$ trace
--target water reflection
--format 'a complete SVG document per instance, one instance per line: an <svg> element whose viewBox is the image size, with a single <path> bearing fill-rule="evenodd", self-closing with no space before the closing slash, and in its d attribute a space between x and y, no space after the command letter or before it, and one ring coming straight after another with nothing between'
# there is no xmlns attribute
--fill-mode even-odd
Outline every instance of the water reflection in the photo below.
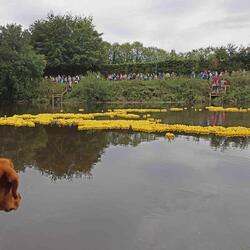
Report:
<svg viewBox="0 0 250 250"><path fill-rule="evenodd" d="M2 138L1 144L0 154L13 159L19 171L23 171L28 166L33 166L40 170L44 174L51 176L52 179L68 178L85 176L87 178L92 178L91 170L95 164L98 162L106 147L111 144L116 145L131 145L135 146L144 141L154 140L158 136L151 134L113 132L94 132L90 131L84 132L79 132L74 128L68 128L46 127L39 126L33 129L24 128L0 127L0 134Z"/></svg>
<svg viewBox="0 0 250 250"><path fill-rule="evenodd" d="M74 128L59 128L47 126L38 126L33 128L0 127L0 156L12 158L16 168L20 171L22 204L16 213L0 213L0 249L24 249L28 250L53 249L57 250L78 249L94 250L99 249L139 249L174 249L201 249L205 250L216 249L246 249L250 244L249 234L250 184L249 151L249 138L231 138L208 136L177 135L175 140L169 141L161 134L130 133L129 131L115 131L79 132ZM202 124L206 125L209 121L208 113L204 112L185 111L180 113L170 112L162 115L162 119L171 123ZM225 124L235 125L244 124L249 127L249 114L225 114ZM0 185L0 199L5 196L6 185L8 194L11 188L3 181ZM83 180L75 176L91 178L91 182ZM241 150L231 150L236 148Z"/></svg>
<svg viewBox="0 0 250 250"><path fill-rule="evenodd" d="M164 113L154 115L152 116L161 119L163 123L178 124L198 125L205 126L244 126L249 127L250 121L250 114L249 112L245 113L237 113L215 112L211 112L205 111L199 112L192 109L190 110L186 110L182 112L169 112L165 115Z"/></svg>
<svg viewBox="0 0 250 250"><path fill-rule="evenodd" d="M226 113L224 112L210 112L208 118L209 118L208 121L208 125L213 126L220 126L224 125L225 121Z"/></svg>
<svg viewBox="0 0 250 250"><path fill-rule="evenodd" d="M92 131L80 132L73 128L63 128L44 126L39 126L35 128L26 128L0 127L1 144L0 149L0 155L13 159L16 168L20 171L25 171L25 168L31 166L36 168L43 174L49 176L52 180L61 179L70 179L74 177L79 177L92 178L92 169L100 159L106 148L112 145L126 145L136 146L143 142L155 140L165 137L163 135L127 132L118 132ZM191 136L183 136L190 141L190 138L195 141L204 140L208 140L212 148L224 150L228 148L236 147L242 149L246 149L250 141L246 138L227 138L212 136L195 137Z"/></svg>
<svg viewBox="0 0 250 250"><path fill-rule="evenodd" d="M7 159L1 158L0 159L0 211L10 212L10 211L18 209L18 208L20 204L21 197L19 193L18 194L19 180L17 174L14 169L11 161Z"/></svg>
<svg viewBox="0 0 250 250"><path fill-rule="evenodd" d="M60 106L53 109L50 105L19 105L1 104L0 102L0 116L18 114L31 113L29 114L48 113L57 113L62 111L66 113L68 112L79 113L79 109L84 109L85 113L97 112L106 111L109 109L135 108L139 109L142 108L169 108L175 106L180 106L180 104L148 103L119 103L115 104L109 103L103 104L99 103L77 104L72 103L64 104L62 109ZM242 113L209 112L205 110L203 106L199 108L203 108L203 112L199 112L196 108L186 110L182 112L172 112L156 114L152 114L153 117L160 119L165 123L175 124L176 123L182 124L199 125L205 126L210 125L237 126L244 126L248 127L250 123L250 112Z"/></svg>
<svg viewBox="0 0 250 250"><path fill-rule="evenodd" d="M199 142L203 140L209 141L209 144L213 149L218 150L224 151L231 148L237 148L241 150L247 149L249 145L249 139L245 137L237 137L233 138L227 137L209 136L202 136L204 137L196 136L186 136L186 139L190 141L192 137L193 142L194 141Z"/></svg>

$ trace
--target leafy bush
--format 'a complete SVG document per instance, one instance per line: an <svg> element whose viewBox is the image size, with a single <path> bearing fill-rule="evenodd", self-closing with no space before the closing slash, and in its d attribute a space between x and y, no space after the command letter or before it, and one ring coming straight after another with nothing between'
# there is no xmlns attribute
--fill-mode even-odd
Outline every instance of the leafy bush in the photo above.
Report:
<svg viewBox="0 0 250 250"><path fill-rule="evenodd" d="M237 105L240 105L245 103L250 102L250 73L244 72L246 73L240 72L235 72L230 76L226 75L225 77L228 81L229 85L229 87L227 91L227 95L225 97L225 101L229 102L233 102Z"/></svg>
<svg viewBox="0 0 250 250"><path fill-rule="evenodd" d="M64 91L65 87L65 85L63 84L53 82L46 80L41 80L37 88L37 95L32 98L39 102L47 102L50 100L53 93L61 93Z"/></svg>
<svg viewBox="0 0 250 250"><path fill-rule="evenodd" d="M0 26L0 96L1 100L14 101L20 100L25 101L29 101L37 95L37 88L43 74L43 70L45 66L45 62L43 56L36 54L29 44L29 36L26 32L22 30L21 26L13 25L7 25L6 27Z"/></svg>
<svg viewBox="0 0 250 250"><path fill-rule="evenodd" d="M80 101L106 101L109 99L108 94L109 94L108 89L108 85L106 81L98 80L95 74L92 74L88 73L87 76L83 77L79 83L73 87L72 91L68 94L68 98L71 98L76 99Z"/></svg>
<svg viewBox="0 0 250 250"><path fill-rule="evenodd" d="M143 81L139 80L127 81L118 81L98 80L94 74L89 74L81 80L80 83L73 87L73 89L67 97L69 99L75 99L79 101L96 101L105 102L109 101L114 102L129 102L162 101L170 101L174 102L179 101L190 103L205 101L209 94L210 88L207 81L185 78L180 78L165 80L155 80Z"/></svg>

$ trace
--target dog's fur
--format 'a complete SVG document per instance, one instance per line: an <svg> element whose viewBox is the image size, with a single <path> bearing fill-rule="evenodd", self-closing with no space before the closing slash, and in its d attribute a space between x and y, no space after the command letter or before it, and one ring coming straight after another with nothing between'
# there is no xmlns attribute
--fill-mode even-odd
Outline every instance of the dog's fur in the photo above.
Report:
<svg viewBox="0 0 250 250"><path fill-rule="evenodd" d="M4 158L0 158L0 211L2 210L8 212L12 210L16 210L19 207L21 198L20 194L18 193L19 179L17 174L14 168L14 166L11 160Z"/></svg>

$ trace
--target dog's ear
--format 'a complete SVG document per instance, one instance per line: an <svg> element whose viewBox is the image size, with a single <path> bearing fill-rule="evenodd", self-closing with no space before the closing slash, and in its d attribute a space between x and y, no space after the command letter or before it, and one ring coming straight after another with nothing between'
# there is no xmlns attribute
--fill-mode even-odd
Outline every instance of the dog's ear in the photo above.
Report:
<svg viewBox="0 0 250 250"><path fill-rule="evenodd" d="M17 199L18 197L18 192L17 192L19 184L18 176L17 176L16 172L13 173L15 173L15 177L17 177L13 179L11 183L12 187L12 193L14 198ZM12 161L10 160L9 159L10 165L14 171L15 171L14 165Z"/></svg>
<svg viewBox="0 0 250 250"><path fill-rule="evenodd" d="M18 191L17 193L19 183L18 180L19 179L14 179L16 180L13 180L11 184L12 194L15 199L19 198L18 197Z"/></svg>
<svg viewBox="0 0 250 250"><path fill-rule="evenodd" d="M9 161L10 166L14 169L15 169L14 166L13 162L11 161L13 160L8 159Z"/></svg>

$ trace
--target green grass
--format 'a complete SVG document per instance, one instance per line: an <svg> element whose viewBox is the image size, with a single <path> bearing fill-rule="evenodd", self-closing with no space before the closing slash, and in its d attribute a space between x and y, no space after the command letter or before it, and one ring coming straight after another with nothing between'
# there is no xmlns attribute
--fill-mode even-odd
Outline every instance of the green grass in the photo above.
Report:
<svg viewBox="0 0 250 250"><path fill-rule="evenodd" d="M80 83L74 87L71 93L66 97L69 99L83 101L106 102L175 102L196 103L205 102L208 97L210 91L210 87L207 81L202 81L197 79L183 78L178 78L167 80L153 80L143 81L139 80L123 81L119 81L97 80L94 75L88 75L82 79Z"/></svg>
<svg viewBox="0 0 250 250"><path fill-rule="evenodd" d="M35 102L42 102L46 103L50 101L52 93L62 93L65 88L65 86L66 85L53 82L47 80L43 80L39 85L38 90L38 96L35 98L34 99Z"/></svg>

